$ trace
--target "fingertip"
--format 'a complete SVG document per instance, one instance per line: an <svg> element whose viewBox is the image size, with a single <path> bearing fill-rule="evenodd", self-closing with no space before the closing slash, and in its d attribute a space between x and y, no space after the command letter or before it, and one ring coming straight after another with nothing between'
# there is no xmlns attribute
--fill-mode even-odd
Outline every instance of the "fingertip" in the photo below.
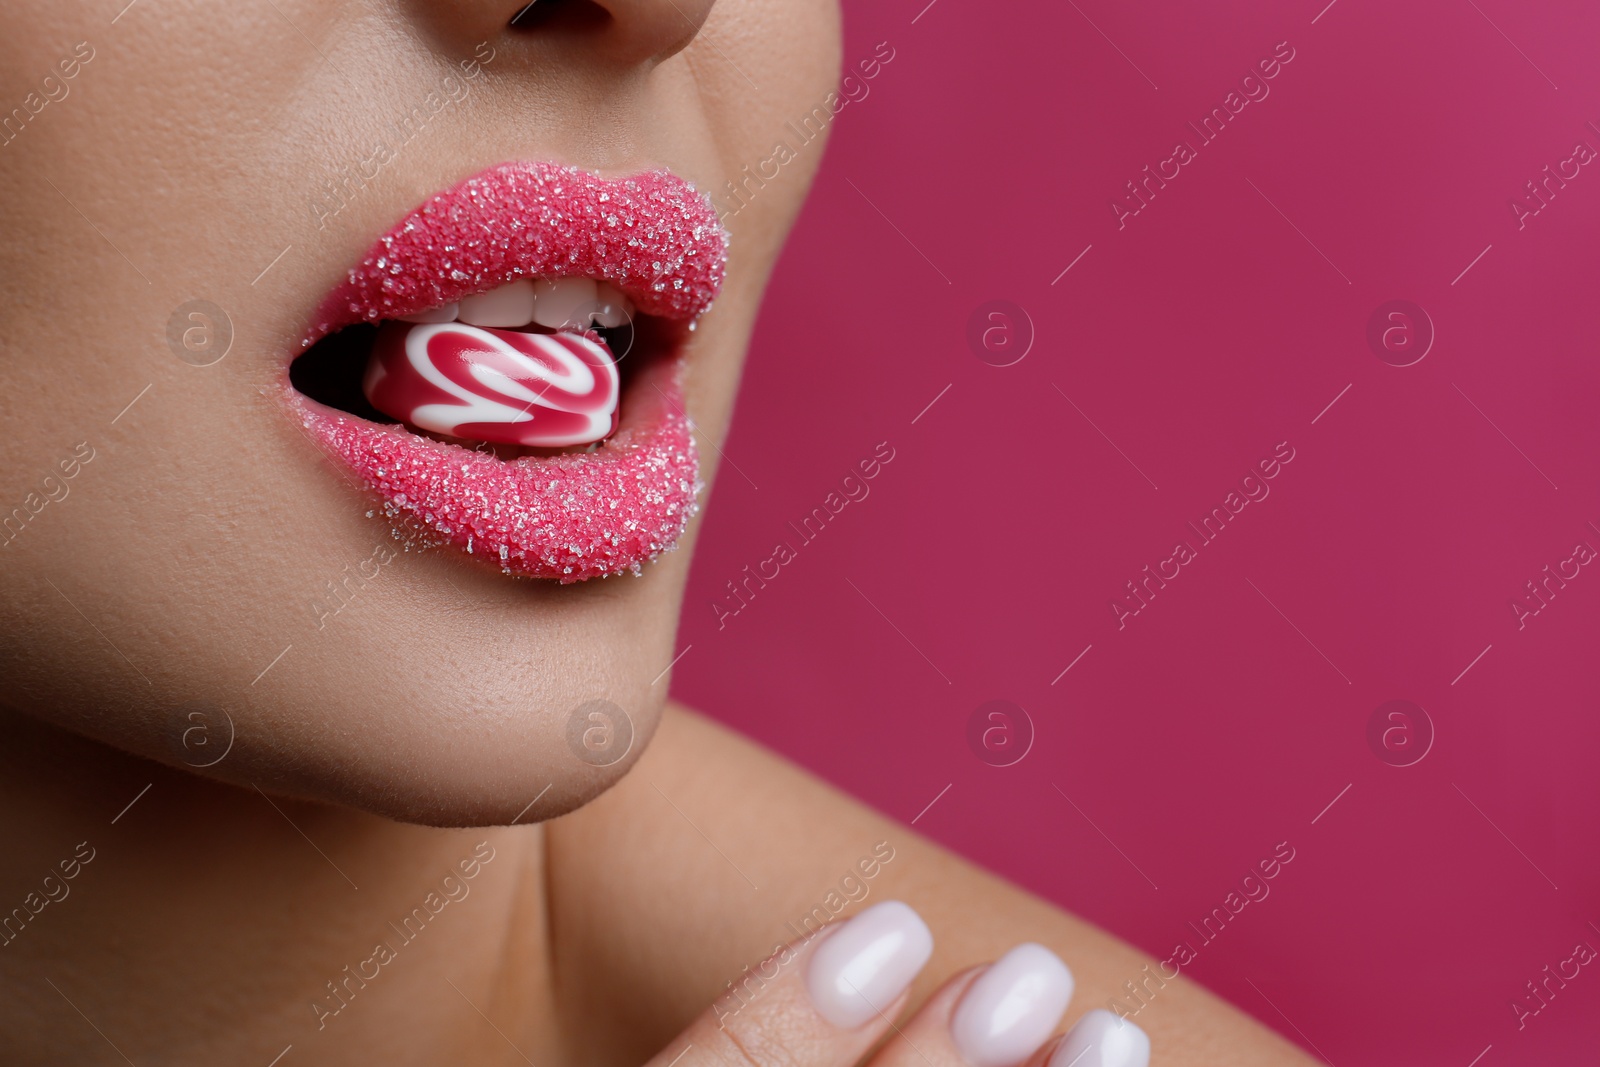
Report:
<svg viewBox="0 0 1600 1067"><path fill-rule="evenodd" d="M1069 968L1055 953L1040 944L1028 942L1014 947L976 978L963 995L950 1021L950 1038L965 1062L974 1067L1015 1067L1037 1051L1057 1026L1070 1000L1075 984Z"/></svg>
<svg viewBox="0 0 1600 1067"><path fill-rule="evenodd" d="M1046 1067L1148 1067L1151 1046L1148 1035L1134 1023L1105 1009L1094 1009L1080 1018L1048 1059Z"/></svg>
<svg viewBox="0 0 1600 1067"><path fill-rule="evenodd" d="M839 1029L855 1029L880 1016L900 1000L932 955L933 941L930 929L915 910L900 900L890 900L868 907L832 931L813 952L806 968L805 985L817 1012Z"/></svg>

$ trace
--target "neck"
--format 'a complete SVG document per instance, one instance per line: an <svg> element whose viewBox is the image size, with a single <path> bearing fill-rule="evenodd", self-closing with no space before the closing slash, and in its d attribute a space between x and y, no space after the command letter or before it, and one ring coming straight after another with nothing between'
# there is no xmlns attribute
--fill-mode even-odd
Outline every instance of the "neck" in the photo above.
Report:
<svg viewBox="0 0 1600 1067"><path fill-rule="evenodd" d="M0 981L12 994L0 1003L0 1043L21 1063L113 1061L108 1044L133 1063L231 1060L266 1064L292 1045L285 1067L352 1062L520 1062L552 1058L550 942L545 925L543 833L541 827L441 830L394 823L353 811L294 801L172 770L18 716L3 714L7 745L0 757L0 819L7 851L0 867Z"/></svg>

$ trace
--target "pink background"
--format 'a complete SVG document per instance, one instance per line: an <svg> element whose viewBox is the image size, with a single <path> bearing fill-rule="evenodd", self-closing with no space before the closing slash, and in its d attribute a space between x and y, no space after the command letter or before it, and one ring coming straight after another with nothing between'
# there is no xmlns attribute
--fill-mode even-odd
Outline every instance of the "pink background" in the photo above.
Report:
<svg viewBox="0 0 1600 1067"><path fill-rule="evenodd" d="M847 4L846 66L888 41L896 55L839 116L819 181L768 297L687 600L674 693L794 758L880 809L1163 958L1281 840L1297 855L1185 972L1337 1065L1573 1062L1596 1048L1600 966L1588 966L1519 1031L1511 1000L1584 941L1600 949L1599 676L1600 566L1587 566L1520 629L1509 600L1582 541L1600 549L1594 309L1600 165L1584 166L1521 230L1508 202L1582 140L1600 149L1600 13L1591 5L1469 0L1126 5L1107 1L986 7L961 0ZM1179 540L1283 440L1296 458L1121 630L1108 603ZM1120 231L1109 201L1158 160L1283 40L1296 52L1269 85ZM1431 316L1438 339L1415 366L1389 366L1367 345L1368 316L1390 299L1414 300ZM990 767L967 745L968 716L992 698L1020 703L1037 736L1015 766ZM1037 337L1019 364L988 366L967 345L968 316L992 298L1024 307ZM1437 739L1418 764L1391 767L1368 745L1368 718L1391 698L1422 705ZM896 456L810 545L785 525L814 509L883 440ZM713 601L782 539L798 556L719 629Z"/></svg>

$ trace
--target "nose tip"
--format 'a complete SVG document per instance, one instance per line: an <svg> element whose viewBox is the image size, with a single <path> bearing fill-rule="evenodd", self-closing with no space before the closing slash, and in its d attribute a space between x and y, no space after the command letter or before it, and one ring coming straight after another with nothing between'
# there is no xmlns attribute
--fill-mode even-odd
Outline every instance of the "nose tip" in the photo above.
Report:
<svg viewBox="0 0 1600 1067"><path fill-rule="evenodd" d="M615 61L627 64L660 61L684 49L701 31L716 0L534 0L520 9L510 22L517 30L573 33L592 38Z"/></svg>

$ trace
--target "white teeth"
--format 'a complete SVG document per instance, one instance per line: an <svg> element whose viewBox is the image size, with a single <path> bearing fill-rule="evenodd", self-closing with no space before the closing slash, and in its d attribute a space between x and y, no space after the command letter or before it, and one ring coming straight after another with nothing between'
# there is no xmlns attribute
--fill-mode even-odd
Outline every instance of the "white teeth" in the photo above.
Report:
<svg viewBox="0 0 1600 1067"><path fill-rule="evenodd" d="M629 322L635 309L631 301L622 293L609 283L601 282L597 284L597 294L596 299L599 310L594 313L594 322L601 327L617 327Z"/></svg>
<svg viewBox="0 0 1600 1067"><path fill-rule="evenodd" d="M586 327L597 300L597 286L595 280L583 278L562 278L551 280L540 279L532 284L536 297L531 320L541 325L554 329L569 325Z"/></svg>
<svg viewBox="0 0 1600 1067"><path fill-rule="evenodd" d="M458 303L451 303L441 307L412 315L400 316L401 321L416 323L439 323L455 321L458 314Z"/></svg>
<svg viewBox="0 0 1600 1067"><path fill-rule="evenodd" d="M634 303L612 284L585 278L570 277L555 279L517 279L487 292L473 295L439 308L399 317L401 321L416 323L443 323L457 320L470 325L495 328L521 328L533 323L553 329L588 327L591 320L598 326L608 328L623 326L631 321L636 309Z"/></svg>
<svg viewBox="0 0 1600 1067"><path fill-rule="evenodd" d="M488 292L461 298L458 320L474 326L507 328L525 326L535 319L535 284L527 279L517 279Z"/></svg>

